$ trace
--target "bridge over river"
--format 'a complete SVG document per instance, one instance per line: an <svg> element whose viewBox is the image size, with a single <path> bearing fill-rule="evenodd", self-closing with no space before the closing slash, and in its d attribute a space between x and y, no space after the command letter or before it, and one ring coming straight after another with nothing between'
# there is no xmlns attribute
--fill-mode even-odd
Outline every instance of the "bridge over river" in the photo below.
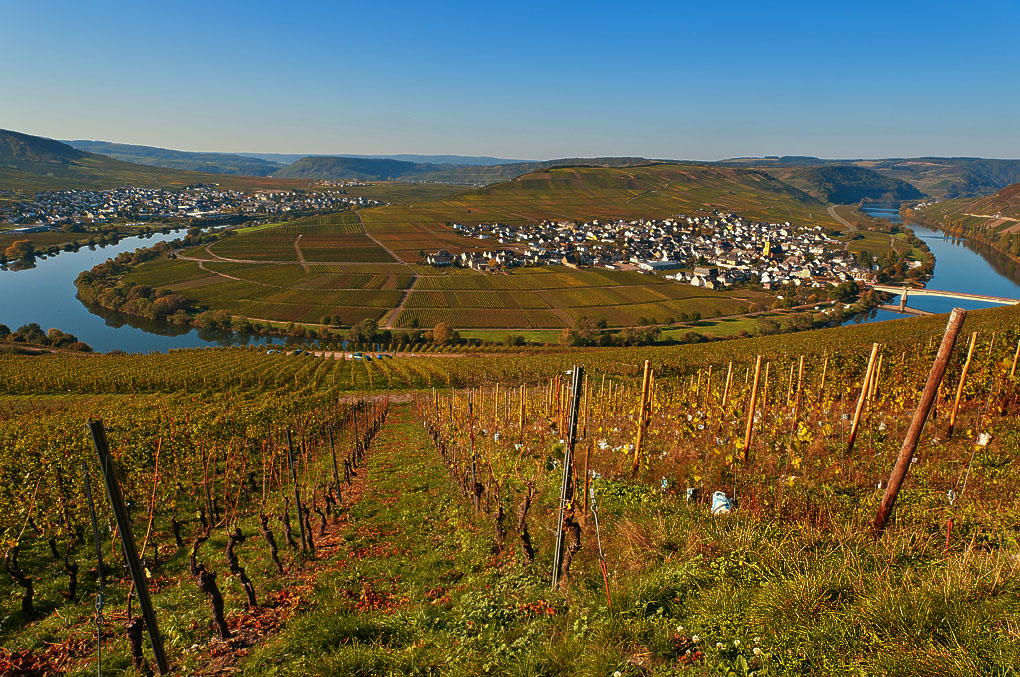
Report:
<svg viewBox="0 0 1020 677"><path fill-rule="evenodd" d="M969 293L891 285L876 284L871 287L877 291L900 295L900 301L898 305L885 305L880 308L907 314L928 315L933 314L932 312L907 307L908 296L928 296L950 298L1005 305L1020 305L1020 299Z"/></svg>

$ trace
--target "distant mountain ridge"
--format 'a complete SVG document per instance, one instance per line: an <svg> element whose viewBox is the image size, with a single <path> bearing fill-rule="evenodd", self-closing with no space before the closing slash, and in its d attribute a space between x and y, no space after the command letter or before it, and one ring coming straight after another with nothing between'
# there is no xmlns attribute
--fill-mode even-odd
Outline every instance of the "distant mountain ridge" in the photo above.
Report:
<svg viewBox="0 0 1020 677"><path fill-rule="evenodd" d="M415 154L356 154L334 153L311 153L299 154L277 153L258 153L242 152L235 155L262 159L283 164L290 164L306 157L329 157L375 159L387 159L411 162L438 164L483 166L529 162L529 160L511 159L486 156L467 156L452 154L431 155Z"/></svg>
<svg viewBox="0 0 1020 677"><path fill-rule="evenodd" d="M313 156L303 158L276 172L273 176L322 180L358 179L363 180L397 180L468 184L489 184L509 180L528 173L559 166L587 166L620 167L647 164L654 161L645 158L635 157L568 158L537 162L527 162L489 166L419 163L396 160L345 157L341 156Z"/></svg>
<svg viewBox="0 0 1020 677"><path fill-rule="evenodd" d="M284 164L253 157L224 153L181 151L149 146L117 143L89 140L69 140L67 144L79 150L105 155L116 159L154 166L194 171L255 176L269 176L284 166Z"/></svg>
<svg viewBox="0 0 1020 677"><path fill-rule="evenodd" d="M132 185L143 187L180 187L201 183L215 183L228 187L251 189L288 186L303 187L307 182L267 177L259 177L190 171L139 164L81 150L59 141L14 131L0 129L0 190L42 191L78 188L87 189L101 189Z"/></svg>

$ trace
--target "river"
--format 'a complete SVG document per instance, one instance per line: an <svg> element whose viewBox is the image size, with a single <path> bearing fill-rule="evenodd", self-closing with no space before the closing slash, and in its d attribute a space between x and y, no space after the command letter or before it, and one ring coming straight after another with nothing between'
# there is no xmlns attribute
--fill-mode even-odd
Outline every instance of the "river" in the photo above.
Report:
<svg viewBox="0 0 1020 677"><path fill-rule="evenodd" d="M198 330L151 321L141 320L100 308L89 309L77 298L74 281L79 273L120 253L181 237L181 233L154 233L149 236L128 237L115 244L82 248L76 252L63 252L55 256L37 259L33 268L0 270L0 322L12 329L35 321L45 330L55 328L73 334L97 351L104 352L117 349L129 352L166 351L170 349L222 345L263 344L280 341L229 332Z"/></svg>
<svg viewBox="0 0 1020 677"><path fill-rule="evenodd" d="M1020 271L1015 263L1002 254L978 243L950 236L927 227L912 223L910 227L927 245L935 257L936 264L932 278L925 285L932 289L1020 299ZM990 308L998 305L968 300L921 296L910 296L907 303L911 307L935 313L948 313L955 307L970 309ZM862 209L870 215L900 224L899 204L885 203L874 203ZM865 316L857 317L844 324L853 324L904 318L901 314L885 310L873 310ZM900 301L898 296L891 303L896 304Z"/></svg>
<svg viewBox="0 0 1020 677"><path fill-rule="evenodd" d="M180 235L155 233L151 235L125 238L116 244L82 248L77 252L67 252L51 257L37 259L35 267L19 270L0 270L0 322L13 329L31 322L39 323L43 329L55 328L72 333L101 353L116 349L130 352L144 352L215 345L239 345L281 343L281 339L269 339L236 333L203 331L137 319L99 308L88 308L77 299L74 280L79 273L122 252L174 239ZM912 224L911 229L926 242L936 258L935 272L928 284L929 288L1015 298L1020 298L1020 269L1006 257L986 247L948 236L928 228ZM948 312L955 306L974 309L993 305L963 300L916 296L908 299L911 307L938 313ZM884 310L875 310L846 322L850 324L898 319L904 315ZM870 214L899 222L898 204L874 204L864 209Z"/></svg>

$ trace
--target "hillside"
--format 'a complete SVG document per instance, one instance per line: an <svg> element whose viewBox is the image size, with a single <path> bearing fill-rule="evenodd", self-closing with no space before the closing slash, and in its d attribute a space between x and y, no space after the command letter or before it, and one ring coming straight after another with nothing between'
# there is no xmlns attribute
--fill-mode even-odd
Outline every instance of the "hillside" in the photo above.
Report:
<svg viewBox="0 0 1020 677"><path fill-rule="evenodd" d="M897 202L920 199L924 196L916 187L905 181L889 177L867 168L848 165L827 165L829 166L803 167L770 170L769 173L783 181L804 191L827 203L844 204L855 204L861 201L874 201Z"/></svg>
<svg viewBox="0 0 1020 677"><path fill-rule="evenodd" d="M489 165L454 163L411 162L389 158L371 158L340 156L308 156L300 159L276 172L275 176L314 179L404 180L472 185L490 184L509 180L528 173L563 165L578 166L618 167L646 164L650 161L644 158L626 157L575 158L551 160L540 162L518 162Z"/></svg>
<svg viewBox="0 0 1020 677"><path fill-rule="evenodd" d="M83 151L58 141L7 130L0 130L0 190L36 191L40 190L85 189L102 189L130 185L145 187L179 187L199 183L216 183L230 188L249 189L276 187L304 187L308 182L265 177L237 176L170 169L133 163Z"/></svg>
<svg viewBox="0 0 1020 677"><path fill-rule="evenodd" d="M416 260L418 250L448 245L453 252L461 239L442 224L454 222L467 223L493 222L524 223L547 219L556 220L669 217L678 213L704 213L716 210L736 212L750 219L838 227L819 200L759 170L676 164L652 164L623 168L587 167L562 167L532 172L512 180L475 189L433 202L417 204L412 208L397 206L375 208L359 212L367 230L391 248Z"/></svg>
<svg viewBox="0 0 1020 677"><path fill-rule="evenodd" d="M268 176L285 165L281 163L234 154L222 153L181 151L149 146L86 140L69 140L67 144L79 150L103 155L125 161L159 167L213 173L246 175L253 176Z"/></svg>
<svg viewBox="0 0 1020 677"><path fill-rule="evenodd" d="M969 212L977 214L1000 215L1006 217L1020 218L1020 183L1016 183L1000 190L991 196L974 200L969 204Z"/></svg>
<svg viewBox="0 0 1020 677"><path fill-rule="evenodd" d="M1010 228L1009 223L1020 218L1020 182L1006 187L989 196L967 199L960 198L938 202L923 207L917 212L928 217L942 220L951 219L957 222L967 220L985 225L994 222L996 226L1005 225Z"/></svg>
<svg viewBox="0 0 1020 677"><path fill-rule="evenodd" d="M293 178L338 180L342 179L381 180L403 179L426 172L443 171L447 166L388 159L379 159L321 156L311 156L302 158L276 171L274 175L280 177Z"/></svg>
<svg viewBox="0 0 1020 677"><path fill-rule="evenodd" d="M1020 160L961 157L938 157L863 159L824 159L802 156L771 156L755 158L732 158L718 163L730 166L755 167L770 170L803 167L836 165L860 167L872 170L886 177L907 182L923 193L938 199L951 199L961 197L976 197L990 194L1013 183L1020 182Z"/></svg>

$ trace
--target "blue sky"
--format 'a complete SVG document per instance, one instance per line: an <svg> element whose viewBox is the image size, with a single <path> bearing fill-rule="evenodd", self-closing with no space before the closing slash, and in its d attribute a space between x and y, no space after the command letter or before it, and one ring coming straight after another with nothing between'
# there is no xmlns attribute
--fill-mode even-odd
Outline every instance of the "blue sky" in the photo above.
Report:
<svg viewBox="0 0 1020 677"><path fill-rule="evenodd" d="M740 155L803 154L833 157L944 155L1020 158L1020 0L940 2L540 2L349 3L343 2L53 2L0 0L0 127L58 138L89 138L192 150L309 153L459 153L535 159L575 156L619 155L710 160Z"/></svg>

